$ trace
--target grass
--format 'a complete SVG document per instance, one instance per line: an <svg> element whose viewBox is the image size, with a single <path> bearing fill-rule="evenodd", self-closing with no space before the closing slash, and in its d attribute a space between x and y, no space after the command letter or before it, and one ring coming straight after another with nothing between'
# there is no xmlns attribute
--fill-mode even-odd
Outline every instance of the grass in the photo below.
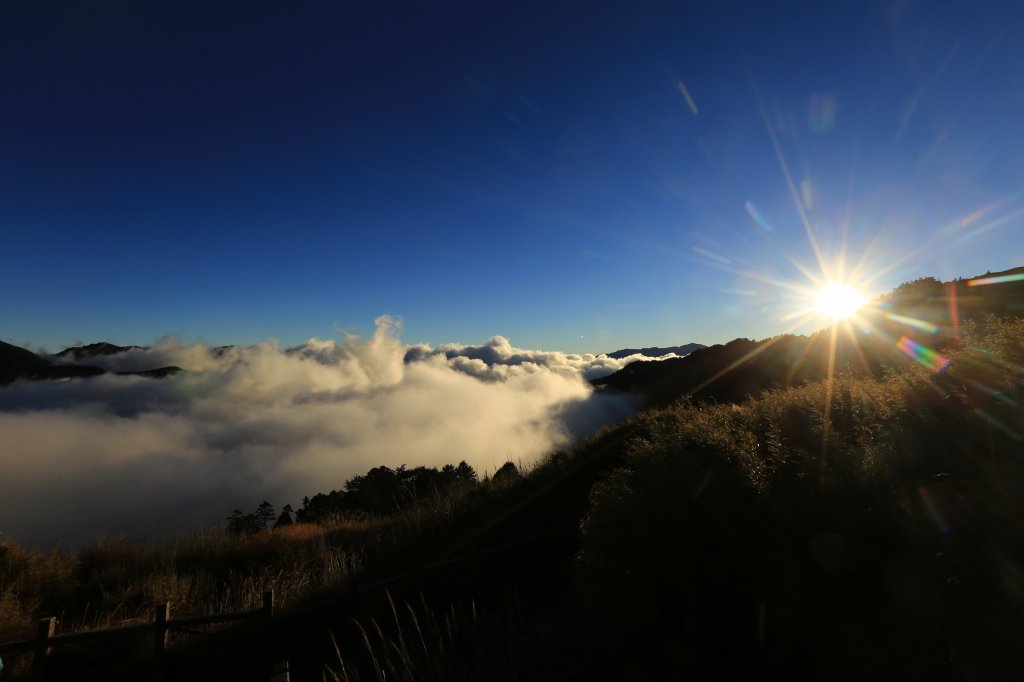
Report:
<svg viewBox="0 0 1024 682"><path fill-rule="evenodd" d="M383 625L372 619L367 626L356 620L351 620L351 626L357 630L364 646L359 659L346 661L332 632L331 637L335 660L324 663L324 678L337 682L361 682L368 680L438 681L465 679L465 666L451 653L465 647L466 633L474 631L479 635L481 626L473 603L459 610L453 605L439 613L424 602L417 607L405 602L398 608L389 593L388 598L393 619Z"/></svg>
<svg viewBox="0 0 1024 682"><path fill-rule="evenodd" d="M57 613L64 631L107 627L136 620L149 621L154 604L171 602L176 616L258 608L264 590L273 589L285 604L346 578L360 562L364 538L395 525L396 521L349 521L323 525L299 524L269 532L243 536L216 531L179 537L167 542L147 544L120 538L101 539L73 554L35 552L10 544L0 546L0 641L31 636L36 618Z"/></svg>

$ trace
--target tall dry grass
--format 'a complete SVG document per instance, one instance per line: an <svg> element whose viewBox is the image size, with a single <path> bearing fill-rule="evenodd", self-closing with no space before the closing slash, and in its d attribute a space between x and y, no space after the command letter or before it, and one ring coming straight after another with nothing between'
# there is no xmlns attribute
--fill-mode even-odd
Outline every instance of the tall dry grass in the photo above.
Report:
<svg viewBox="0 0 1024 682"><path fill-rule="evenodd" d="M183 535L164 542L140 542L124 538L102 538L74 553L41 553L10 544L0 545L0 641L31 636L36 618L57 614L62 631L99 628L140 620L149 621L155 604L170 602L175 616L259 608L263 592L273 589L278 603L287 606L319 591L343 584L361 565L369 551L389 543L397 543L409 530L410 520L400 518L348 518L321 524L296 524L261 533L241 536L218 530Z"/></svg>
<svg viewBox="0 0 1024 682"><path fill-rule="evenodd" d="M143 541L119 537L102 537L74 552L39 552L12 544L0 544L0 642L31 636L36 619L56 614L60 631L102 628L138 621L151 621L154 606L169 601L176 616L254 609L260 607L263 592L273 589L276 603L284 608L343 587L368 565L382 561L401 566L401 558L466 516L467 510L496 504L518 484L520 476L487 479L470 487L457 485L444 493L421 495L390 516L338 513L318 523L297 523L251 534L238 534L220 530L186 533L164 541Z"/></svg>

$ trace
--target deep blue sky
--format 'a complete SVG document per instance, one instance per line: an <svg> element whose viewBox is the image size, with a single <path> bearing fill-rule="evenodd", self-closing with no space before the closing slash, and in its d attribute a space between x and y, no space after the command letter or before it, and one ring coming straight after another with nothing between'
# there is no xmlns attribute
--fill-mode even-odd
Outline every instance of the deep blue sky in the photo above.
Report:
<svg viewBox="0 0 1024 682"><path fill-rule="evenodd" d="M1024 264L1024 86L1024 17L1018 3L872 2L537 3L133 2L6 3L0 11L0 245L0 339L55 350L79 340L145 344L166 333L222 345L276 338L287 345L344 328L366 332L383 312L403 318L406 342L480 341L499 333L521 346L581 351L772 336L790 326L785 317L803 304L792 291L763 279L809 286L794 261L821 273L772 142L773 135L826 259L863 260L871 294L921 276L967 276Z"/></svg>

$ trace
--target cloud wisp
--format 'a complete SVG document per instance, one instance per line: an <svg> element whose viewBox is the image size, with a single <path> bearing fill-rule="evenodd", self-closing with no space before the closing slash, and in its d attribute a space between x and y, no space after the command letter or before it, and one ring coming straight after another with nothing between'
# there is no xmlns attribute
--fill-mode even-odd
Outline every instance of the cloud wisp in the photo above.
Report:
<svg viewBox="0 0 1024 682"><path fill-rule="evenodd" d="M627 398L594 392L586 380L613 372L633 360L518 349L500 336L481 346L406 346L399 340L399 325L382 316L371 339L315 340L284 350L272 341L247 347L214 348L165 340L153 346L88 360L114 371L133 371L174 364L188 371L162 380L110 374L84 380L16 383L0 389L0 454L5 464L0 483L0 532L14 540L40 546L81 543L97 533L163 534L177 529L213 526L234 507L249 509L265 498L278 506L343 485L344 481L377 465L435 466L465 459L480 471L493 470L507 459L528 462L629 413L635 407Z"/></svg>

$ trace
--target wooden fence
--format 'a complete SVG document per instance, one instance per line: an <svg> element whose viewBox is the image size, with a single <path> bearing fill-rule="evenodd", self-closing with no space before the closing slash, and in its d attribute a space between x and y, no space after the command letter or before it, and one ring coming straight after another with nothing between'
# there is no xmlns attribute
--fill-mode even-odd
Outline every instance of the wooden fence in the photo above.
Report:
<svg viewBox="0 0 1024 682"><path fill-rule="evenodd" d="M228 622L261 621L269 627L274 623L274 591L263 592L263 606L258 609L171 619L169 603L156 606L153 621L149 623L78 632L55 634L57 619L53 617L39 620L36 638L0 644L0 654L35 652L32 661L32 679L45 679L50 671L47 662L54 650L63 645L73 645L84 642L112 641L125 637L150 636L152 643L150 660L153 680L161 679L162 661L170 632L176 632L190 635L209 636L216 633L197 629L201 626ZM315 612L320 613L326 608L333 608L354 594L372 592L412 577L437 569L490 554L503 552L528 545L540 538L556 531L553 526L519 541L498 546L479 549L420 566L399 575L361 585L355 585L350 593L321 603L289 611L288 616L293 620ZM273 682L287 682L290 678L289 660L278 660L269 667L268 681ZM570 525L576 527L574 520Z"/></svg>
<svg viewBox="0 0 1024 682"><path fill-rule="evenodd" d="M150 637L152 642L151 659L154 679L159 679L162 667L162 661L171 632L207 636L211 632L199 629L203 626L221 623L264 620L269 626L274 614L274 591L263 592L263 606L257 609L187 617L172 619L170 603L156 605L153 622L93 630L56 634L57 619L52 617L39 620L35 638L0 644L0 655L33 652L31 668L33 679L43 679L48 671L47 662L56 648L61 646L114 640L129 636Z"/></svg>

